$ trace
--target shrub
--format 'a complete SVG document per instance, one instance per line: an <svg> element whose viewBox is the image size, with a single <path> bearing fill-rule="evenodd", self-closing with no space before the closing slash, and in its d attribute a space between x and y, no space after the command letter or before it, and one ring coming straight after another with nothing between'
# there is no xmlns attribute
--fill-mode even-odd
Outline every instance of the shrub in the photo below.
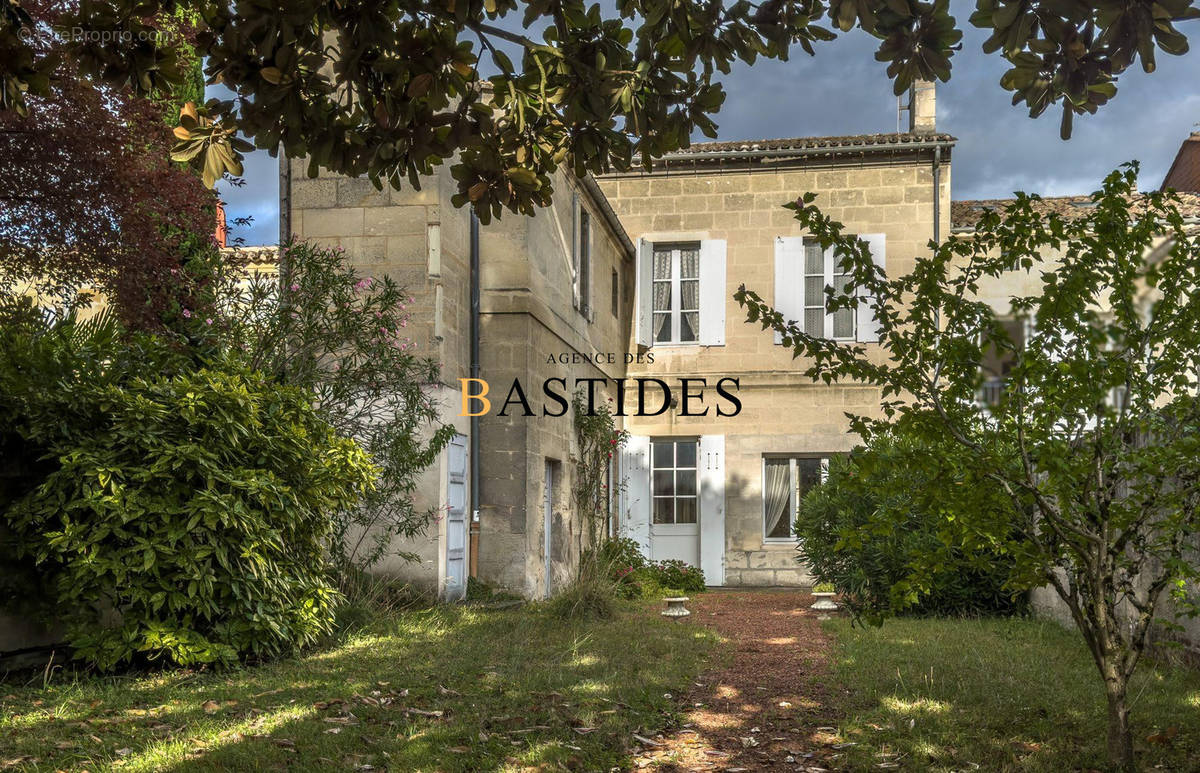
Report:
<svg viewBox="0 0 1200 773"><path fill-rule="evenodd" d="M281 255L282 278L233 266L197 264L193 270L214 274L207 283L221 311L210 324L193 316L190 322L197 338L206 335L215 349L239 358L246 366L310 393L319 415L342 437L355 439L379 468L379 483L352 506L333 511L329 550L340 582L348 591L356 573L368 569L390 554L415 560L416 556L395 551L395 538L410 538L424 532L437 512L415 505L418 474L432 464L454 435L453 427L440 421L439 410L424 387L440 380L439 364L418 354L417 334L410 325L409 305L414 301L392 278L359 275L342 250L300 242L285 245Z"/></svg>
<svg viewBox="0 0 1200 773"><path fill-rule="evenodd" d="M680 560L665 560L651 565L647 568L661 585L665 587L691 593L704 591L706 588L704 575L701 569L692 566Z"/></svg>
<svg viewBox="0 0 1200 773"><path fill-rule="evenodd" d="M374 479L374 467L354 442L340 437L315 411L308 393L276 383L233 362L217 359L200 368L154 335L127 335L108 319L84 325L73 319L42 326L26 317L25 324L6 325L0 333L0 437L40 462L36 477L21 486L0 486L2 522L13 538L6 548L18 562L35 565L50 592L51 613L64 624L77 656L105 669L137 659L162 659L181 664L228 662L242 656L268 656L288 651L330 630L335 589L329 584L326 545L331 533L329 512L350 507Z"/></svg>
<svg viewBox="0 0 1200 773"><path fill-rule="evenodd" d="M646 598L660 598L665 595L702 592L706 589L703 571L678 560L668 560L652 563L647 560L636 541L628 538L614 538L604 542L599 550L600 559L607 568L608 576L616 585L618 595L625 599Z"/></svg>
<svg viewBox="0 0 1200 773"><path fill-rule="evenodd" d="M858 448L847 458L831 459L827 480L802 498L795 527L799 543L799 561L807 565L820 585L832 585L854 616L876 623L891 613L955 615L1011 614L1022 610L1026 601L1005 588L1015 561L985 542L968 549L938 537L958 506L967 506L962 495L966 484L972 495L969 506L1002 510L1012 503L996 489L968 484L955 476L955 448L926 448L896 436L881 436L868 448ZM910 463L914 454L934 455L941 460L934 475L924 473L930 466ZM914 560L936 555L937 561ZM936 565L934 571L914 567Z"/></svg>

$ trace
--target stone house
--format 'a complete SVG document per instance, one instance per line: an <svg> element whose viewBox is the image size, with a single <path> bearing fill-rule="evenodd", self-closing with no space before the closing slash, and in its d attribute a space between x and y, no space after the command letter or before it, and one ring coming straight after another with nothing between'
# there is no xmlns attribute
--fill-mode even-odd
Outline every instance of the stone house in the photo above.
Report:
<svg viewBox="0 0 1200 773"><path fill-rule="evenodd" d="M556 178L554 203L533 217L510 217L482 226L468 209L451 206L455 185L446 168L423 180L421 190L377 191L368 180L329 176L304 179L305 163L294 160L284 206L290 214L292 232L300 238L345 249L364 274L388 274L403 284L412 297L412 337L422 352L440 361L442 379L426 388L442 407L443 418L458 429L454 441L422 478L420 506L445 509L445 514L424 536L402 547L420 556L420 562L395 562L380 568L451 598L461 596L469 573L529 597L547 596L567 581L585 545L586 525L573 515L575 437L570 416L546 416L541 386L549 379L563 379L559 393L570 399L570 385L587 378L613 382L624 374L623 352L630 333L635 248L594 182L563 173ZM463 414L483 407L480 399L464 405L464 378L486 379L491 411L475 418ZM505 404L516 378L535 412L527 417L518 402ZM472 395L481 393L483 385L468 381Z"/></svg>
<svg viewBox="0 0 1200 773"><path fill-rule="evenodd" d="M445 168L424 180L420 190L378 191L367 181L327 175L305 179L303 161L292 162L281 206L296 237L343 247L365 273L391 274L414 296L415 340L442 365L442 380L428 387L460 434L424 478L425 505L449 507L447 514L416 543L402 546L422 561L382 567L451 598L462 594L467 574L532 597L548 595L567 580L587 539L572 501L574 437L570 416L547 415L539 392L548 379L597 379L603 395L629 407L623 423L632 438L614 468L615 523L654 560L676 558L701 567L712 585L799 585L809 580L794 559L790 514L803 490L819 482L830 456L853 447L844 410L868 411L879 399L871 387L813 385L772 334L743 323L731 293L743 282L816 331L870 344L875 328L870 315L825 314L820 290L838 281L831 257L808 240L783 204L811 190L828 213L868 239L878 262L888 270L905 271L930 239L949 233L951 136L936 133L934 89L922 85L912 96L909 131L895 134L700 144L662 159L649 171L581 180L560 173L552 206L529 217L508 216L485 227L449 202L455 186ZM482 388L472 377L487 380L491 411L475 418L464 414L483 405L463 397ZM534 396L532 417L510 401L513 379Z"/></svg>

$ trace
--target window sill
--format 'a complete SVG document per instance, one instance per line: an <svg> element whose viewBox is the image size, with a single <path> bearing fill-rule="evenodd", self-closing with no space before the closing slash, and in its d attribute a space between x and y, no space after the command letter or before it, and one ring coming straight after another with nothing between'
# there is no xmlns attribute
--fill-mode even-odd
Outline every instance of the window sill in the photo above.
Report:
<svg viewBox="0 0 1200 773"><path fill-rule="evenodd" d="M764 550L768 550L791 549L795 548L797 544L797 540L793 538L764 538L762 544Z"/></svg>

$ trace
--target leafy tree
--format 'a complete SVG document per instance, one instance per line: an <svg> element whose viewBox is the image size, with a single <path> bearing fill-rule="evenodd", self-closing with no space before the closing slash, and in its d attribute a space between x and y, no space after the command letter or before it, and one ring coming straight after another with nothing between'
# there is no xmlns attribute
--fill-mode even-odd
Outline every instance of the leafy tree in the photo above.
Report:
<svg viewBox="0 0 1200 773"><path fill-rule="evenodd" d="M849 379L882 387L883 418L852 417L853 430L868 438L891 423L904 422L906 431L933 444L949 438L966 450L960 479L985 482L1005 493L1015 505L1007 511L981 509L958 512L951 536L965 542L990 541L1014 558L1015 587L1051 586L1066 604L1104 682L1108 704L1108 751L1113 763L1128 771L1134 767L1126 686L1147 647L1159 605L1169 596L1180 612L1195 615L1199 569L1188 553L1195 550L1200 498L1200 402L1196 393L1200 366L1200 250L1171 193L1135 194L1136 163L1109 175L1080 216L1071 220L1038 208L1038 197L1021 194L1002 212L985 212L973 235L955 235L918 260L910 273L889 279L873 264L865 244L819 211L810 193L791 205L798 221L853 274L852 286L841 294L827 288L830 309L869 303L879 323L885 359L869 356L863 346L810 337L744 286L735 295L752 320L780 332L810 377L828 382ZM977 297L985 283L1018 271L1040 276L1040 292L1013 298L1005 316ZM987 406L977 399L985 354L1003 352L1011 367ZM1001 316L1028 321L1026 338L1011 335Z"/></svg>
<svg viewBox="0 0 1200 773"><path fill-rule="evenodd" d="M812 55L817 45L857 26L881 40L877 55L900 93L918 78L947 80L962 36L946 0L739 0L713 3L621 0L613 13L577 0L549 3L538 0L392 0L370 4L343 4L298 0L280 3L135 0L56 2L65 11L58 25L130 33L119 40L85 37L65 49L86 74L145 93L173 90L180 78L178 46L157 44L153 34L165 14L183 8L199 16L197 41L210 81L223 83L237 94L236 100L208 102L206 119L188 128L177 151L216 178L237 165L236 131L273 151L281 145L289 157L309 156L313 165L399 187L454 156L459 204L471 201L484 220L504 209L527 213L550 199L550 172L566 162L578 173L625 169L686 145L696 130L715 137L713 117L725 98L718 78L736 62L787 58L796 47ZM1157 49L1174 55L1187 51L1187 40L1174 24L1200 15L1193 0L1149 0L1132 4L1115 0L980 0L970 22L993 32L983 49L1003 56L1012 65L1000 83L1036 117L1055 103L1063 108L1063 136L1069 136L1072 115L1093 112L1115 94L1115 78L1136 62L1152 72ZM24 12L16 0L0 0L0 108L22 111L26 94L45 93L52 67L34 55L18 30L45 20Z"/></svg>
<svg viewBox="0 0 1200 773"><path fill-rule="evenodd" d="M162 115L179 113L175 103L152 101L116 84L99 87L65 56L66 43L46 37L32 39L39 62L54 62L52 83L24 99L24 115L0 110L0 281L13 286L31 283L51 296L68 296L80 288L102 291L128 322L150 326L171 301L186 297L192 291L181 282L181 253L211 248L216 198L195 175L168 159L174 141ZM30 7L47 12L52 6L40 2Z"/></svg>

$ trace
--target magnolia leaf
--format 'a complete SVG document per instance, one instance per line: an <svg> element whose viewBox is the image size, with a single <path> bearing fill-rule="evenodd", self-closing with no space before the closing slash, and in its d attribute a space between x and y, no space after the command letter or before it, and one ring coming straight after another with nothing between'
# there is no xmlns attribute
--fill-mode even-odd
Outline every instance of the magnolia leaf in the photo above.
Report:
<svg viewBox="0 0 1200 773"><path fill-rule="evenodd" d="M192 126L199 122L199 118L195 103L189 101L182 106L180 110L180 121L186 125L189 121Z"/></svg>
<svg viewBox="0 0 1200 773"><path fill-rule="evenodd" d="M471 186L468 190L468 198L473 203L477 201L485 195L489 189L488 183L481 181Z"/></svg>
<svg viewBox="0 0 1200 773"><path fill-rule="evenodd" d="M418 75L411 80L406 91L407 96L411 98L418 98L425 95L433 84L434 78L433 74L426 72Z"/></svg>

